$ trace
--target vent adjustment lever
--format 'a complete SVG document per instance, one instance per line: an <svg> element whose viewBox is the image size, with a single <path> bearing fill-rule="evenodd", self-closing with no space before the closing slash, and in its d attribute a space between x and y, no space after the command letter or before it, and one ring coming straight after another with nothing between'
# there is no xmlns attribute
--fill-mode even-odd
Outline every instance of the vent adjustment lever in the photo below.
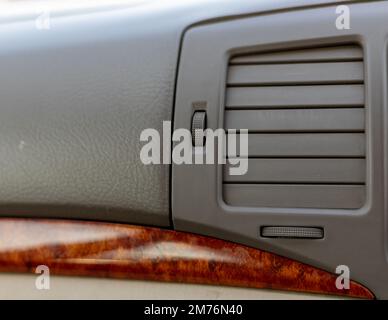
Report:
<svg viewBox="0 0 388 320"><path fill-rule="evenodd" d="M194 147L203 147L205 144L205 138L204 131L206 128L206 112L204 111L195 111L192 118L191 129L192 138L192 142Z"/></svg>

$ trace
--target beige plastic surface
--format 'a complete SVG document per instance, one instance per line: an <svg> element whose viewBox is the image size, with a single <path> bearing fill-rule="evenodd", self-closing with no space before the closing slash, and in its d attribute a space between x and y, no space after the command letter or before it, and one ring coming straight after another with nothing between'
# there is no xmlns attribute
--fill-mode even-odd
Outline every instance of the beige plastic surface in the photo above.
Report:
<svg viewBox="0 0 388 320"><path fill-rule="evenodd" d="M50 276L50 290L37 290L35 284L36 276L32 275L18 274L0 274L0 300L15 299L141 299L152 300L175 299L207 299L214 300L231 299L235 300L244 299L248 299L252 300L261 299L267 300L272 299L302 300L309 299L345 299L340 297L298 293L292 292L258 289L252 289L231 287L185 284L155 282L149 281L138 281L72 277Z"/></svg>

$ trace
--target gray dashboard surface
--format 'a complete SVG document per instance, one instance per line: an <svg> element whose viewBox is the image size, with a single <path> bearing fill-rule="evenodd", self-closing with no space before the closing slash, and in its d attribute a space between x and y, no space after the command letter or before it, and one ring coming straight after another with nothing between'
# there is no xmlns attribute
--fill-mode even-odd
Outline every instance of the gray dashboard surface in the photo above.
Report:
<svg viewBox="0 0 388 320"><path fill-rule="evenodd" d="M0 113L0 215L41 216L108 220L165 226L169 225L169 165L143 165L138 157L142 145L138 138L144 128L161 129L163 120L171 120L176 71L181 37L187 27L201 21L295 7L310 6L336 2L331 0L245 1L220 0L212 1L125 1L115 4L100 2L97 7L67 4L38 7L10 3L3 6L0 15ZM37 20L43 12L49 12L50 30L36 29Z"/></svg>
<svg viewBox="0 0 388 320"><path fill-rule="evenodd" d="M386 166L386 149L387 29L388 1L351 4L351 26L349 30L337 29L335 25L335 5L303 10L285 11L199 25L189 29L184 37L178 75L175 114L175 128L189 128L192 114L196 110L194 102L202 101L202 112L206 111L207 127L214 130L222 127L239 129L247 127L255 132L305 132L311 130L304 127L312 124L314 117L300 119L301 127L295 127L289 112L305 113L308 107L331 101L317 94L320 88L314 87L314 99L304 104L305 100L293 111L293 100L306 82L292 90L286 91L284 86L267 100L268 92L276 87L266 85L262 91L252 85L242 88L239 96L228 95L228 90L241 90L233 86L227 86L227 80L232 73L228 66L231 60L280 53L290 52L297 49L332 47L354 44L363 48L365 80L365 110L346 109L346 113L355 111L359 130L365 126L366 162L360 161L358 185L365 185L366 199L353 208L346 208L342 205L338 208L292 205L281 205L278 198L268 205L269 196L276 198L274 191L262 201L258 196L259 192L255 189L252 196L243 200L246 191L237 191L238 202L228 203L223 191L225 179L222 165L202 165L182 166L173 164L172 175L172 202L174 227L180 230L205 234L242 243L273 252L334 272L339 265L349 266L351 278L367 286L380 298L388 298L387 281ZM279 186L276 182L291 184L299 169L278 159L283 164L272 170L276 162L273 158L268 162L264 156L253 160L246 177L236 177L234 188L246 188L262 182ZM324 237L318 240L278 238L268 238L262 235L263 228L269 226L291 228L298 227L324 228ZM318 131L325 120L324 113L336 114L328 123L333 126L340 118L335 108L329 109L322 108L313 129ZM308 161L301 165L303 174L309 172ZM345 130L347 125L354 123L350 116L345 125L338 128ZM268 106L281 107L275 113ZM299 96L306 99L310 96L305 92ZM341 99L347 96L346 90L342 90ZM358 101L351 101L351 105L358 105ZM319 173L316 177L322 178L323 174ZM279 64L283 69L287 64ZM349 96L357 98L357 93ZM341 196L336 192L337 200Z"/></svg>

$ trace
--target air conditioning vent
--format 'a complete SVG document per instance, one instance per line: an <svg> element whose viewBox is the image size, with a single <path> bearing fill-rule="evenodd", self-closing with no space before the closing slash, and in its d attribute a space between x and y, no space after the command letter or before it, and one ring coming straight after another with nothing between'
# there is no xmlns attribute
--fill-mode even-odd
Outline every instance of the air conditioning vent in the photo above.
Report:
<svg viewBox="0 0 388 320"><path fill-rule="evenodd" d="M363 206L365 199L365 191L366 172L364 70L362 49L357 46L332 47L308 49L239 56L232 58L229 63L226 95L225 118L225 128L230 129L249 129L249 169L246 175L240 176L229 175L229 164L224 167L224 199L227 204L236 206L267 207L355 209Z"/></svg>

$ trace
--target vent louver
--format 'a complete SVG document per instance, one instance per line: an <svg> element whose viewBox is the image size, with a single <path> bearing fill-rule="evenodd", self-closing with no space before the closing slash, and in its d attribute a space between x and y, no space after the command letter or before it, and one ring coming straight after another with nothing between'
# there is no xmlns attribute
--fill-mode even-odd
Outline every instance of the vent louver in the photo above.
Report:
<svg viewBox="0 0 388 320"><path fill-rule="evenodd" d="M230 129L249 129L249 169L247 174L242 176L229 176L228 164L224 168L224 199L227 204L238 206L303 208L336 208L353 209L362 207L365 200L365 182L366 176L364 70L362 49L356 45L336 47L306 49L235 57L230 60L228 74L225 113L225 128Z"/></svg>

